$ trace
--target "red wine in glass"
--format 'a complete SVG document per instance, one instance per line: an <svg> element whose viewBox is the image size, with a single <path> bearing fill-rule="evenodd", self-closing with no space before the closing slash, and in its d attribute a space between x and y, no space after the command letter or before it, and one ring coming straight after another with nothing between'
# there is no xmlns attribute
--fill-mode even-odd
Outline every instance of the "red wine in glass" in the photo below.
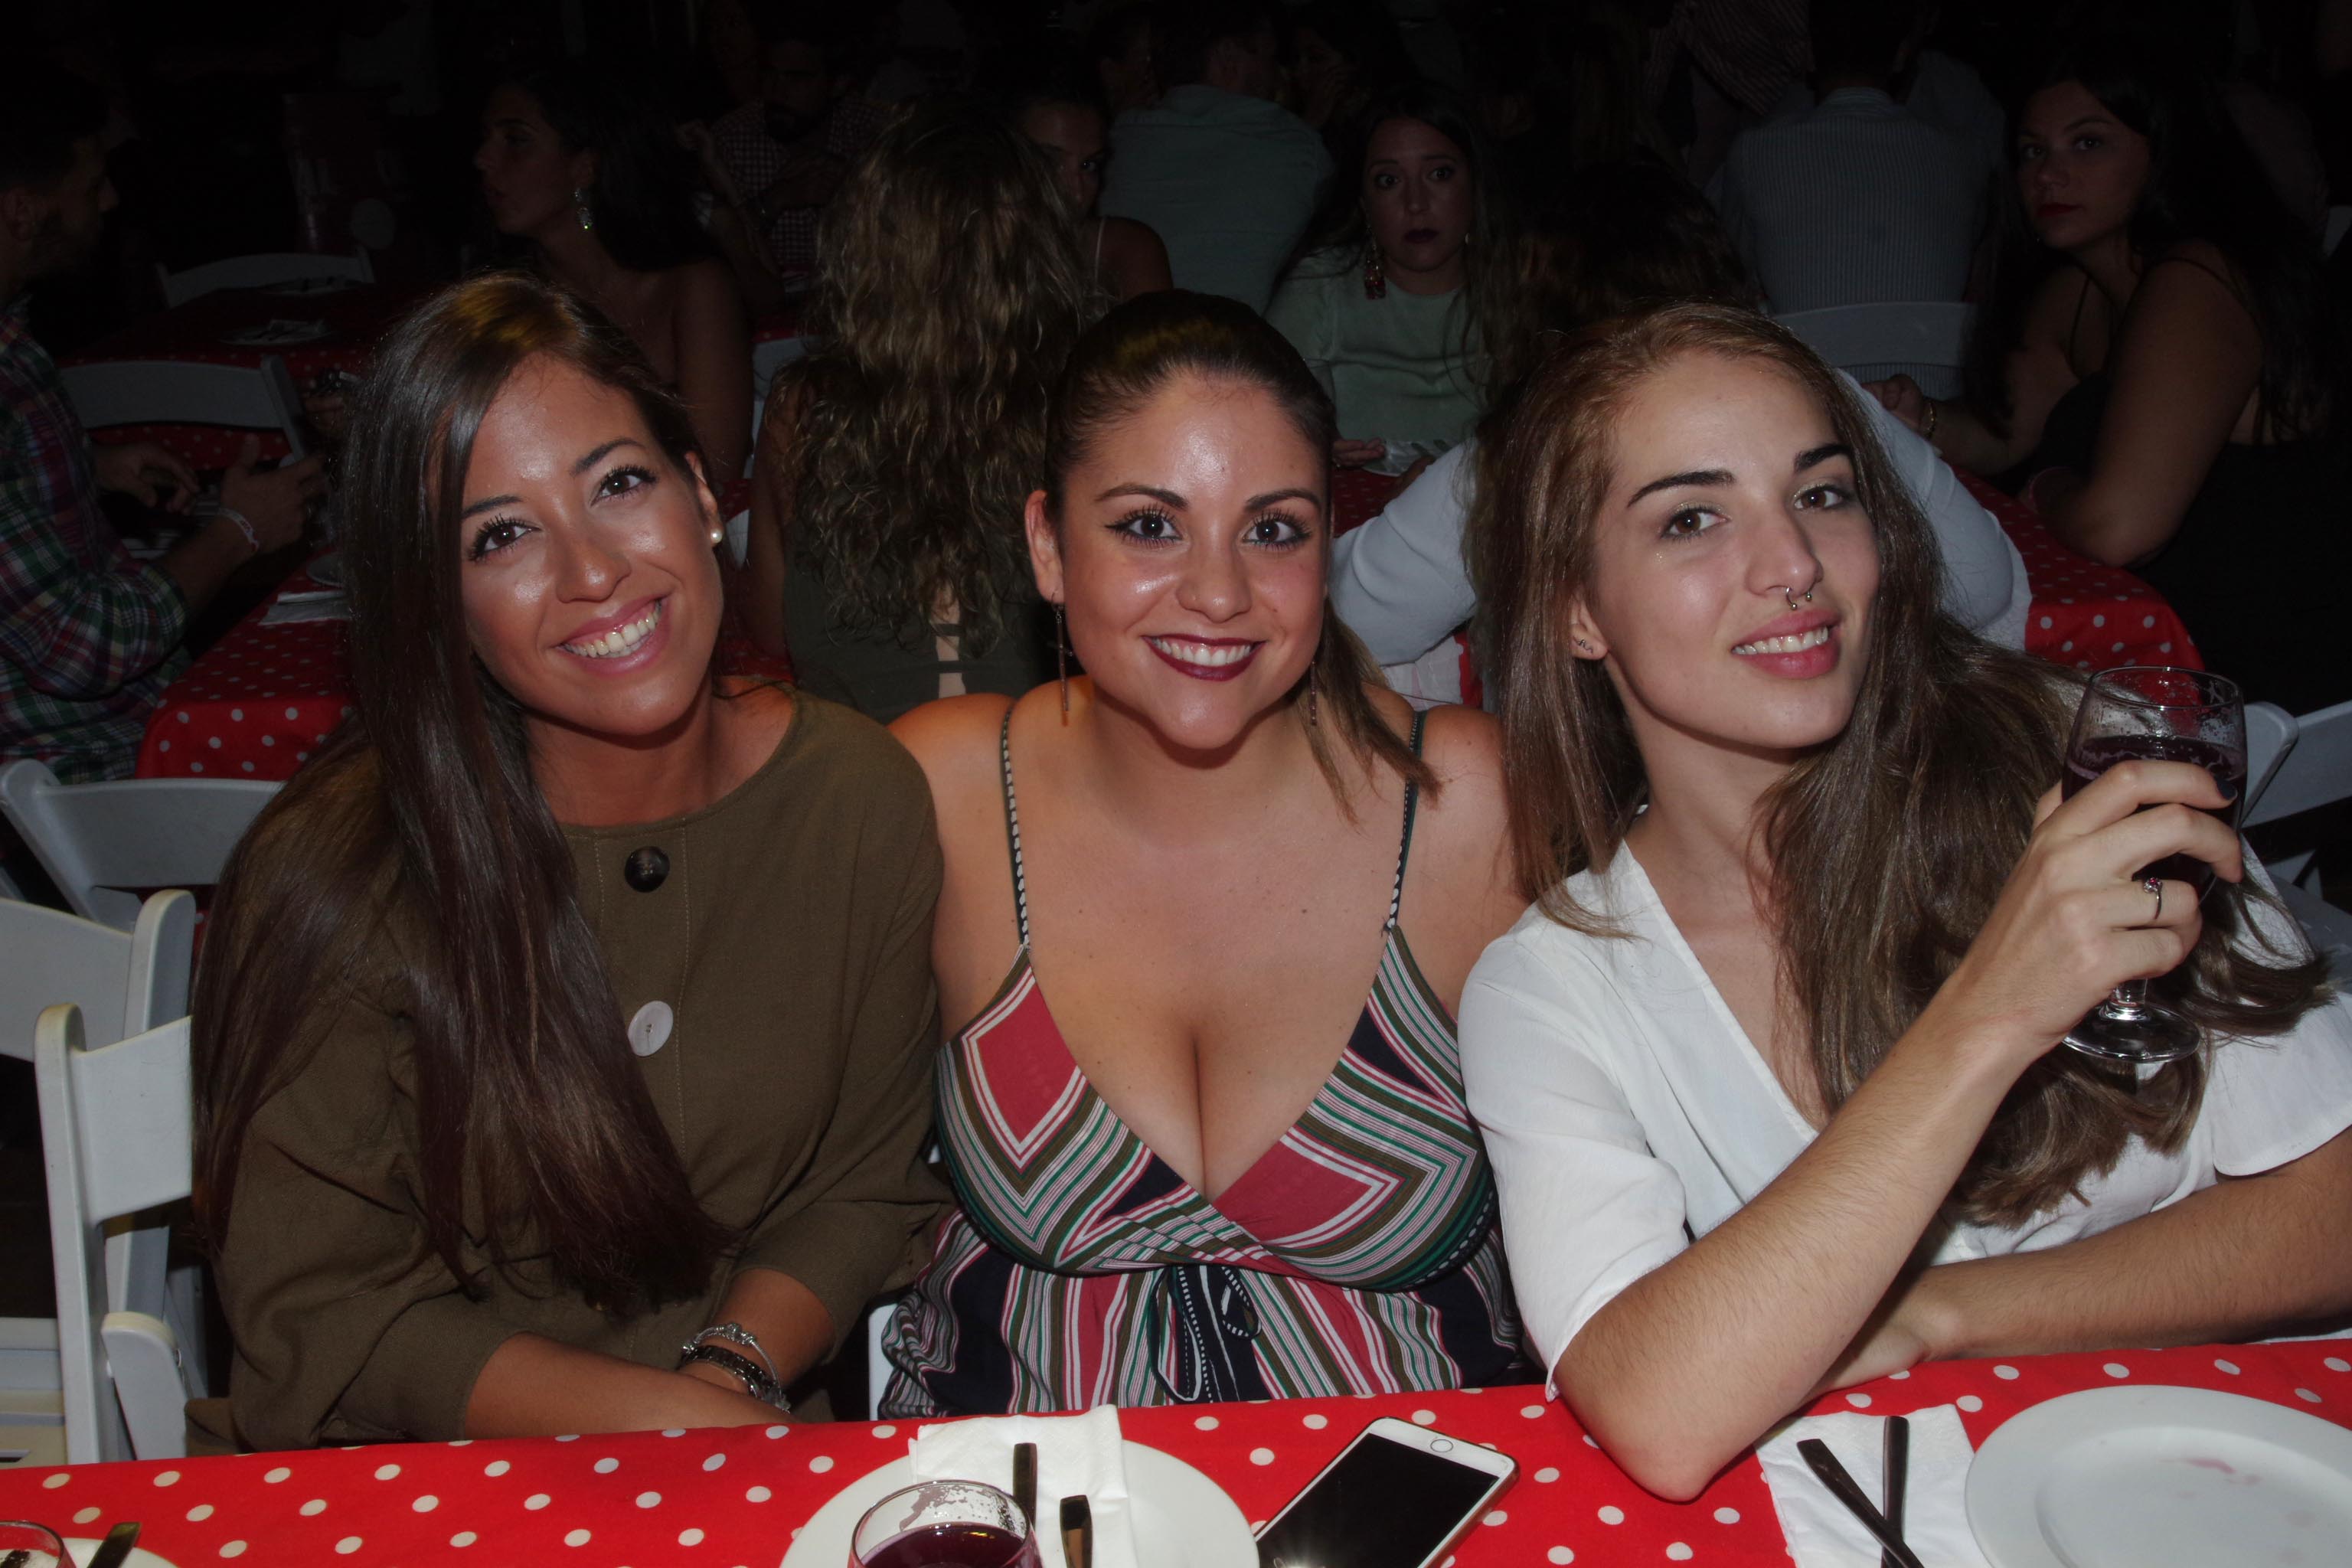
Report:
<svg viewBox="0 0 2352 1568"><path fill-rule="evenodd" d="M2069 797L2117 764L2130 760L2189 763L2207 769L2228 801L2221 808L2201 808L2235 828L2247 773L2243 704L2235 684L2205 672L2158 667L2127 667L2100 673L2086 687L2075 717L2062 781L2062 794ZM2146 980L2122 983L2064 1037L2069 1047L2105 1059L2134 1064L2162 1063L2192 1054L2201 1043L2201 1030L2186 1017L2147 1000ZM2201 900L2215 879L2212 866L2189 855L2175 854L2137 870L2136 880L2152 878L2189 884Z"/></svg>
<svg viewBox="0 0 2352 1568"><path fill-rule="evenodd" d="M864 1568L1036 1568L1038 1561L1034 1540L989 1524L975 1522L951 1522L922 1525L891 1538L860 1554Z"/></svg>
<svg viewBox="0 0 2352 1568"><path fill-rule="evenodd" d="M869 1509L852 1531L847 1568L1039 1568L1040 1555L1030 1520L1010 1496L984 1483L951 1479L922 1481L882 1499Z"/></svg>

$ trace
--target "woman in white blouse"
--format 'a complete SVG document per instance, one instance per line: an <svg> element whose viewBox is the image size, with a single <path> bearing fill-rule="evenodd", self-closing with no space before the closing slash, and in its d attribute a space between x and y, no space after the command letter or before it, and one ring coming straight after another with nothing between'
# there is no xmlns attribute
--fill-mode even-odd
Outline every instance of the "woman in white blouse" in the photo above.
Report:
<svg viewBox="0 0 2352 1568"><path fill-rule="evenodd" d="M2126 763L2061 803L2054 788L2076 688L2060 672L1977 639L1936 606L1933 544L1849 390L1782 330L1738 310L1686 304L1593 331L1536 375L1506 438L1477 549L1505 662L1503 726L1517 868L1540 901L1476 966L1461 1008L1465 1079L1500 1184L1507 1250L1528 1333L1562 1394L1620 1464L1654 1491L1687 1499L1784 1414L1818 1394L1932 1358L2245 1337L2351 1313L2352 1016L2319 992L2319 968L2288 917L2252 889L2212 778L2187 764ZM2149 976L2208 1029L2207 1052L2137 1079L2054 1044L2117 981ZM2189 884L2143 885L2140 868L2178 851L2211 863L2223 881L2202 907Z"/></svg>

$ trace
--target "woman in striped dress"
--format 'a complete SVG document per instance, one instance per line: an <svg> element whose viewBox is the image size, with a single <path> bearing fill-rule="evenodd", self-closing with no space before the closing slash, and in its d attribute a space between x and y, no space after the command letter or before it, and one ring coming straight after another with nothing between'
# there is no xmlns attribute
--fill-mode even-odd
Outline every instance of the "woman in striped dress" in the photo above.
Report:
<svg viewBox="0 0 2352 1568"><path fill-rule="evenodd" d="M888 1337L894 1415L1433 1389L1501 1381L1522 1364L1486 1156L1464 1102L1452 1014L1470 964L1525 905L1499 856L1505 825L1494 730L1483 714L1445 708L1417 722L1326 606L1331 405L1294 350L1246 308L1201 295L1167 292L1129 300L1080 340L1052 417L1045 488L1029 497L1025 522L1037 582L1089 673L1018 699L964 697L920 708L894 727L929 776L948 867L933 946L948 1019L938 1091L941 1143L961 1205Z"/></svg>

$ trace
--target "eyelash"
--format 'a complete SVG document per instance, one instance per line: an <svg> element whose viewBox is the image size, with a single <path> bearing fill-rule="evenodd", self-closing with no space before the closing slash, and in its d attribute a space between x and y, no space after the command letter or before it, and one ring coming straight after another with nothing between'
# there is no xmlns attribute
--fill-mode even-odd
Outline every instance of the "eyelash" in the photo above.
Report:
<svg viewBox="0 0 2352 1568"><path fill-rule="evenodd" d="M1112 531L1146 546L1175 542L1175 521L1166 511L1156 508L1142 508L1126 514L1107 526ZM1255 539L1245 536L1244 541L1266 549L1289 550L1307 543L1312 533L1295 520L1278 512L1268 512L1252 521L1248 527L1252 531L1270 522L1290 531L1293 537L1277 539ZM1136 525L1148 520L1162 524L1171 531L1153 538L1142 534Z"/></svg>
<svg viewBox="0 0 2352 1568"><path fill-rule="evenodd" d="M467 552L467 560L478 562L517 542L521 533L495 543L491 536L502 530L530 531L530 525L509 516L495 516L485 521L477 531ZM622 464L611 469L598 481L597 497L629 493L657 482L651 469L636 464ZM615 489L614 481L625 479L634 481L626 489Z"/></svg>
<svg viewBox="0 0 2352 1568"><path fill-rule="evenodd" d="M1850 505L1854 499L1851 488L1841 482L1825 482L1808 487L1798 494L1796 500L1800 510L1837 510ZM1670 542L1697 538L1710 530L1706 526L1685 531L1677 526L1687 521L1706 518L1721 519L1721 514L1710 508L1685 505L1670 514L1661 531L1661 538ZM1809 505L1810 498L1825 498Z"/></svg>

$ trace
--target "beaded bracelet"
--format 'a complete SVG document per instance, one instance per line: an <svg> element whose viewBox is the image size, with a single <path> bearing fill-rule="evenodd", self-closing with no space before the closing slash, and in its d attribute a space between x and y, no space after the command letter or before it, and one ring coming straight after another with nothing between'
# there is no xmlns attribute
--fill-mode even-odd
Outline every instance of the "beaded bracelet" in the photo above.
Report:
<svg viewBox="0 0 2352 1568"><path fill-rule="evenodd" d="M262 546L257 532L247 517L238 510L215 501L207 509L212 515L226 518L236 527L256 556L262 552Z"/></svg>

